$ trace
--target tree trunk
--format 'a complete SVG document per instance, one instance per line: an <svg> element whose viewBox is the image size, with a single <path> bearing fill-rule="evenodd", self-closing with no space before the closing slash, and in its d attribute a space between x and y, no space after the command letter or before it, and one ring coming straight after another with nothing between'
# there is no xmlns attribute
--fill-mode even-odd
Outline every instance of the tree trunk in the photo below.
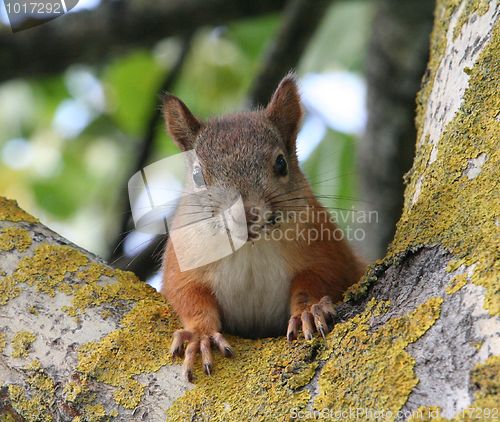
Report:
<svg viewBox="0 0 500 422"><path fill-rule="evenodd" d="M378 0L364 66L367 83L367 98L368 118L366 130L358 145L358 164L362 206L368 210L378 210L378 224L374 224L367 228L363 251L369 259L377 259L384 256L390 243L394 236L396 224L402 214L404 189L403 176L410 169L415 152L415 144L416 130L414 122L415 97L420 85L428 58L429 37L432 28L434 0Z"/></svg>
<svg viewBox="0 0 500 422"><path fill-rule="evenodd" d="M2 273L0 295L0 414L7 420L105 420L110 416L118 420L282 420L321 417L336 419L383 420L431 419L440 413L443 418L498 420L500 358L500 319L498 241L499 152L498 148L500 65L500 7L497 2L441 0L437 4L427 72L422 91L418 97L416 158L408 180L403 213L388 255L371 269L366 277L347 294L346 301L338 306L338 321L325 340L299 341L287 346L285 338L250 340L230 337L237 356L230 360L215 356L215 373L209 378L198 370L195 387L181 379L179 366L170 359L168 349L172 332L179 324L160 296L129 273L111 269L97 258L62 239L5 199L0 202L0 269Z"/></svg>

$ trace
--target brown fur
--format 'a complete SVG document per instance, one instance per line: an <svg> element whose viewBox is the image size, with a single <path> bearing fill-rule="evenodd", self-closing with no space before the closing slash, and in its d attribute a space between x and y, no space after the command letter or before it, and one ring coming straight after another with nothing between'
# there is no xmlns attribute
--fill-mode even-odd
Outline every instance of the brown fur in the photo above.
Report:
<svg viewBox="0 0 500 422"><path fill-rule="evenodd" d="M314 196L299 166L295 150L296 137L302 113L298 91L293 77L288 76L281 83L266 109L230 115L203 123L198 121L181 101L172 96L166 96L164 112L169 131L177 144L184 150L194 148L199 158L207 185L222 193L215 199L221 210L232 202L228 192L240 193L246 205L260 202L268 211L308 210L312 222L285 223L275 230L310 228L332 232L337 228L326 216L327 212ZM306 337L310 336L311 326L309 311L327 295L334 301L340 300L345 289L359 279L363 271L363 265L344 240L337 240L329 238L308 243L299 239L277 241L275 245L283 262L284 273L289 274L289 301L287 308L290 315L289 338L294 338L295 322L302 317L302 325ZM180 272L173 247L169 241L165 255L163 284L161 290L181 318L185 328L196 337L212 336L225 326L225 311L218 303L213 282L222 264L217 262L192 270ZM286 177L276 177L273 168L278 154L284 154L290 171ZM263 326L257 331L252 326L234 330L236 334L253 336L277 334L270 328L267 332ZM316 321L319 331L322 317L328 314L328 306L324 306L324 315ZM286 323L280 322L277 326L285 333ZM270 267L262 267L259 271L268 272ZM229 289L233 280L227 279ZM248 292L236 292L244 296Z"/></svg>

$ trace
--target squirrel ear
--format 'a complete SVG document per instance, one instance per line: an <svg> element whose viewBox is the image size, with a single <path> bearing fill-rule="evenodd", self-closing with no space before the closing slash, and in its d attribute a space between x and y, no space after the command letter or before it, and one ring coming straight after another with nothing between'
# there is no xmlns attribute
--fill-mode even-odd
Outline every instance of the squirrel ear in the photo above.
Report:
<svg viewBox="0 0 500 422"><path fill-rule="evenodd" d="M197 134L202 127L202 123L196 119L184 103L178 98L168 93L162 96L163 110L163 114L167 129L176 144L182 151L186 151L192 149Z"/></svg>
<svg viewBox="0 0 500 422"><path fill-rule="evenodd" d="M294 74L287 74L282 80L273 95L265 111L267 116L278 129L287 145L294 145L302 116L302 110L300 102L300 96Z"/></svg>

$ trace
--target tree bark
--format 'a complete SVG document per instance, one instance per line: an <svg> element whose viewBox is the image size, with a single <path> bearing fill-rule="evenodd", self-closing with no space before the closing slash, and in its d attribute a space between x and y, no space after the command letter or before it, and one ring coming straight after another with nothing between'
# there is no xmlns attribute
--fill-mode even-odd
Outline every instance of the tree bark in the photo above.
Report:
<svg viewBox="0 0 500 422"><path fill-rule="evenodd" d="M429 37L432 27L434 0L424 0L416 2L411 0L378 0L365 62L365 72L368 90L367 94L368 120L364 136L360 140L358 150L358 162L361 196L367 209L376 209L379 216L378 223L367 230L364 250L371 259L384 257L387 248L394 235L396 224L402 212L404 187L403 176L410 169L415 151L416 128L414 122L415 97L420 85L428 58Z"/></svg>
<svg viewBox="0 0 500 422"><path fill-rule="evenodd" d="M500 64L500 7L497 2L438 1L425 83L418 97L416 158L408 178L403 213L387 256L371 268L363 279L346 294L346 300L338 306L336 324L325 340L297 341L288 345L284 337L256 340L229 338L237 354L233 360L215 356L215 373L207 378L198 367L196 385L182 381L178 362L172 362L168 349L172 333L180 324L160 296L129 273L114 270L44 227L10 201L0 200L0 358L0 415L8 420L141 420L279 420L324 418L356 420L445 420L498 419L500 324L498 229L499 154L498 147Z"/></svg>

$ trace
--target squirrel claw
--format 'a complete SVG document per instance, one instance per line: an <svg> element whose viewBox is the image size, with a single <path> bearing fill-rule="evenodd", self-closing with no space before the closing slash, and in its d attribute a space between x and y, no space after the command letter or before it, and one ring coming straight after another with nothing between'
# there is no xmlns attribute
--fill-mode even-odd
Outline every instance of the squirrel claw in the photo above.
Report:
<svg viewBox="0 0 500 422"><path fill-rule="evenodd" d="M322 326L320 326L319 325L318 330L320 333L323 339L326 339L325 332Z"/></svg>
<svg viewBox="0 0 500 422"><path fill-rule="evenodd" d="M289 321L287 332L287 338L288 342L292 342L293 340L297 339L299 322L300 322L300 317L298 316L292 316Z"/></svg>
<svg viewBox="0 0 500 422"><path fill-rule="evenodd" d="M231 357L235 354L230 346L220 332L214 332L212 335L200 334L196 332L187 330L177 330L174 334L171 349L172 356L177 357L184 355L183 371L185 379L190 382L194 381L193 369L196 358L199 353L201 356L203 369L206 375L211 375L213 371L212 345L215 345L225 357ZM188 344L184 349L184 343Z"/></svg>
<svg viewBox="0 0 500 422"><path fill-rule="evenodd" d="M208 364L208 363L204 365L204 371L206 375L211 376L212 368L212 364Z"/></svg>
<svg viewBox="0 0 500 422"><path fill-rule="evenodd" d="M226 357L230 358L234 357L234 352L232 348L230 347L224 347L224 351L223 355Z"/></svg>
<svg viewBox="0 0 500 422"><path fill-rule="evenodd" d="M191 369L185 369L184 372L184 377L185 377L187 381L192 383L194 381L194 377L193 373Z"/></svg>
<svg viewBox="0 0 500 422"><path fill-rule="evenodd" d="M308 309L304 310L300 315L292 315L289 321L287 332L287 340L290 342L297 338L298 329L300 324L306 340L311 340L315 331L317 331L325 339L329 331L327 319L332 319L335 314L335 310L330 297L324 296L320 301L314 304Z"/></svg>

